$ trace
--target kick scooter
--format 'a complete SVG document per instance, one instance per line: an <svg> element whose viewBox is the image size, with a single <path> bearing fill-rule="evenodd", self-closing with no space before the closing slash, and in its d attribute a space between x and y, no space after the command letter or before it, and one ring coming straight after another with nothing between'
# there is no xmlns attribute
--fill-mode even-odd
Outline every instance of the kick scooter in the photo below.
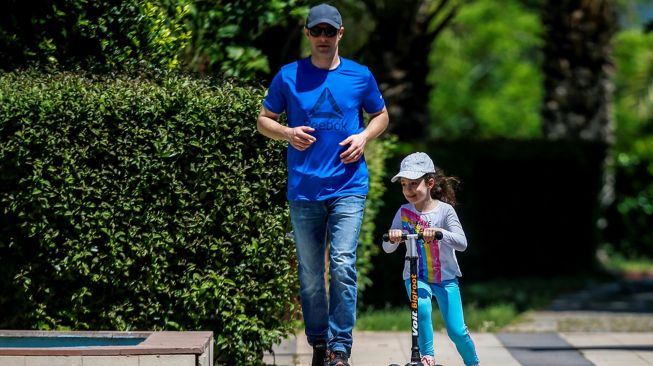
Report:
<svg viewBox="0 0 653 366"><path fill-rule="evenodd" d="M424 366L421 361L418 342L419 331L418 318L418 306L417 283L417 262L418 258L417 249L417 239L423 239L422 234L402 234L402 240L406 241L407 249L407 254L405 259L409 261L410 269L410 298L412 334L411 361L404 366ZM434 237L438 240L442 239L443 235L440 231L437 231ZM387 233L383 235L383 241L389 241L389 237ZM396 364L392 364L388 366L400 366Z"/></svg>

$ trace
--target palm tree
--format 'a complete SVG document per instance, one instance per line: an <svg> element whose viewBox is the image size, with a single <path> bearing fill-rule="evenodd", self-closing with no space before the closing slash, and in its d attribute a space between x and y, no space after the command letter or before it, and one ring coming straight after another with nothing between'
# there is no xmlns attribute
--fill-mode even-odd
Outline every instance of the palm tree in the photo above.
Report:
<svg viewBox="0 0 653 366"><path fill-rule="evenodd" d="M545 97L542 110L544 136L550 139L586 140L609 143L613 142L613 123L610 111L612 88L610 78L613 67L610 57L612 38L618 27L616 4L614 0L545 0L541 15L545 30L545 39L543 69L545 81Z"/></svg>

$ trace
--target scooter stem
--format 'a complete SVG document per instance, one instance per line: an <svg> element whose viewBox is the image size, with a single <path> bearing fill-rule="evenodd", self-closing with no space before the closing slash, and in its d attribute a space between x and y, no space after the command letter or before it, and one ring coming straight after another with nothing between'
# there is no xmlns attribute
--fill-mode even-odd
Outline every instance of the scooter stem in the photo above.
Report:
<svg viewBox="0 0 653 366"><path fill-rule="evenodd" d="M418 312L418 297L417 270L418 253L417 250L417 240L423 238L422 234L403 234L401 239L406 241L407 249L407 254L405 259L409 261L410 275L410 291L411 313L412 342L411 353L411 361L404 366L424 366L421 361L418 340L419 335ZM435 237L438 241L443 238L443 233L437 230ZM384 241L388 241L389 238L388 234L384 234L383 237ZM392 364L389 366L400 366L396 364Z"/></svg>
<svg viewBox="0 0 653 366"><path fill-rule="evenodd" d="M410 296L412 344L411 351L411 362L405 366L423 366L421 362L418 340L419 334L418 311L418 297L417 274L417 262L418 258L417 249L417 244L418 234L408 234L406 239L407 251L407 260L409 261L410 271Z"/></svg>

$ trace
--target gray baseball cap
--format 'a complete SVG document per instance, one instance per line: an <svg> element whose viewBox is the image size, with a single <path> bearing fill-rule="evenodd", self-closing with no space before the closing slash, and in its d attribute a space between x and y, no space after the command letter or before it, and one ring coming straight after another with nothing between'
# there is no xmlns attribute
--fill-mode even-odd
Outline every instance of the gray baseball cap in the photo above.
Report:
<svg viewBox="0 0 653 366"><path fill-rule="evenodd" d="M432 160L426 153L421 152L417 152L409 155L402 160L399 173L394 176L391 180L391 182L395 182L401 178L412 179L417 179L428 173L435 173L436 169Z"/></svg>
<svg viewBox="0 0 653 366"><path fill-rule="evenodd" d="M342 25L342 19L340 14L338 10L334 7L330 5L326 4L320 4L310 8L308 16L306 20L306 25L309 29L321 23L325 23L330 25L336 28L336 29L340 29Z"/></svg>

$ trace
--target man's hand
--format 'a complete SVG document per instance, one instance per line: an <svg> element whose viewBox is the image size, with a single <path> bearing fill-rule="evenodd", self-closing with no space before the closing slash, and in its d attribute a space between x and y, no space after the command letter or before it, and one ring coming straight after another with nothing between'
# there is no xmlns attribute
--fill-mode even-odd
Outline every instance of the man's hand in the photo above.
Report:
<svg viewBox="0 0 653 366"><path fill-rule="evenodd" d="M316 140L316 138L308 133L314 132L314 128L307 126L301 126L292 128L281 124L278 122L279 114L273 112L264 107L262 107L257 121L257 128L260 133L267 137L277 140L285 140L289 142L291 146L300 151L303 151L310 147Z"/></svg>
<svg viewBox="0 0 653 366"><path fill-rule="evenodd" d="M314 128L307 126L300 126L292 128L288 128L286 135L286 139L296 150L303 151L307 149L316 141L315 137L309 134L311 132L315 132Z"/></svg>
<svg viewBox="0 0 653 366"><path fill-rule="evenodd" d="M339 143L340 146L350 146L344 152L340 154L341 161L346 164L352 163L358 161L363 155L367 139L365 132L356 134L350 136L344 140Z"/></svg>

